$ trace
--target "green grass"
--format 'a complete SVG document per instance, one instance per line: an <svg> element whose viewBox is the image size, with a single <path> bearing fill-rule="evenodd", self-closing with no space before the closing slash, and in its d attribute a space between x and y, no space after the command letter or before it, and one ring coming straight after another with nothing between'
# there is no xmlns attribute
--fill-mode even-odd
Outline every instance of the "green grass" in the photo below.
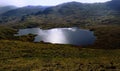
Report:
<svg viewBox="0 0 120 71"><path fill-rule="evenodd" d="M81 71L88 71L92 70L96 71L109 70L116 70L120 69L120 49L108 50L103 49L99 49L85 48L68 45L54 45L50 44L36 43L29 42L15 41L5 40L1 40L0 43L0 71Z"/></svg>

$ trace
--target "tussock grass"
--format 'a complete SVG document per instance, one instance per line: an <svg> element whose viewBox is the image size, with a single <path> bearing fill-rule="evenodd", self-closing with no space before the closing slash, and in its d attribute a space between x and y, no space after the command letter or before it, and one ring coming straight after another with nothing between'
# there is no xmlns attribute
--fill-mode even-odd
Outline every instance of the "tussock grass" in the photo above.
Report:
<svg viewBox="0 0 120 71"><path fill-rule="evenodd" d="M99 49L85 48L68 45L55 45L49 44L37 43L27 42L7 40L0 40L0 71L88 71L92 70L95 71L117 70L119 71L120 67L120 49L108 50L103 49Z"/></svg>

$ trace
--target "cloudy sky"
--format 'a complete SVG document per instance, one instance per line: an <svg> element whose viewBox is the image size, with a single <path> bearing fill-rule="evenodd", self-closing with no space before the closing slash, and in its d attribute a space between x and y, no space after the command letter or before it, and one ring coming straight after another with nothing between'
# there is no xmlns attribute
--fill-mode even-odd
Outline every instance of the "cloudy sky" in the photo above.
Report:
<svg viewBox="0 0 120 71"><path fill-rule="evenodd" d="M19 7L29 5L38 5L49 6L53 5L52 6L54 5L61 4L61 3L75 1L85 3L91 3L98 2L102 2L111 1L109 0L0 0L0 5L14 5Z"/></svg>

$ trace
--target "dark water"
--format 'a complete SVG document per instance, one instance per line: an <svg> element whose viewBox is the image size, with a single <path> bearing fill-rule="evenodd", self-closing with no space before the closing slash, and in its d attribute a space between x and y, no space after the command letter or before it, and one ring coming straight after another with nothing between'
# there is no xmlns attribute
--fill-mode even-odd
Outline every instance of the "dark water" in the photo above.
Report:
<svg viewBox="0 0 120 71"><path fill-rule="evenodd" d="M45 30L43 30L39 28L32 28L28 29L21 29L17 32L19 33L14 36L21 36L30 34L34 34L37 35L34 40L34 42L40 42L41 41L54 44L65 44L80 45L86 45L93 44L95 40L95 37L93 32L88 30L86 30L75 28L56 28Z"/></svg>

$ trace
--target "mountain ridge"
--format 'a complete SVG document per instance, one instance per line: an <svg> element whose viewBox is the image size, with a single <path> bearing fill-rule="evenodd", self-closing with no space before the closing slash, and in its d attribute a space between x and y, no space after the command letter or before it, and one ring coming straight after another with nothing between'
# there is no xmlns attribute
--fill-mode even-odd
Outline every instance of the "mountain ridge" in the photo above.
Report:
<svg viewBox="0 0 120 71"><path fill-rule="evenodd" d="M6 12L17 8L16 6L10 6L12 5L8 6L0 6L0 14L2 14Z"/></svg>
<svg viewBox="0 0 120 71"><path fill-rule="evenodd" d="M117 3L113 1L115 0L103 3L96 3L92 4L86 3L72 2L64 3L56 6L44 7L39 8L41 7L39 6L28 6L12 10L5 13L0 16L0 23L3 24L22 24L26 25L27 22L27 26L32 24L29 23L35 23L35 25L40 26L42 24L62 24L73 25L71 26L75 25L79 26L80 25L89 25L104 24L108 25L111 24L115 24L119 25L120 21L119 22L120 16L120 10L116 8L120 7L120 6L112 7L113 3Z"/></svg>

